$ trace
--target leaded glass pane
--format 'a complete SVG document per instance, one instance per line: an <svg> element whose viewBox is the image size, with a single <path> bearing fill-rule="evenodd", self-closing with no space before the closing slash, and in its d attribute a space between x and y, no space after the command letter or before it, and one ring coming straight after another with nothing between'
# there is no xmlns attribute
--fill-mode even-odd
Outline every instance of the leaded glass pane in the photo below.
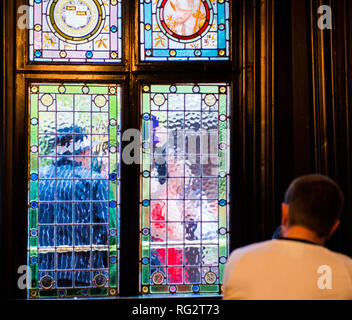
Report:
<svg viewBox="0 0 352 320"><path fill-rule="evenodd" d="M122 0L30 0L30 14L29 55L30 61L43 62L51 62L68 63L72 62L87 63L116 63L121 62L122 54Z"/></svg>
<svg viewBox="0 0 352 320"><path fill-rule="evenodd" d="M32 298L115 296L118 291L119 230L120 212L120 107L120 87L115 85L32 83L29 88L29 209L28 262L31 272L31 287L27 294Z"/></svg>
<svg viewBox="0 0 352 320"><path fill-rule="evenodd" d="M230 0L146 0L140 2L140 52L142 61L160 61L215 60L229 60L230 54Z"/></svg>
<svg viewBox="0 0 352 320"><path fill-rule="evenodd" d="M221 293L221 286L224 267L228 254L229 171L230 133L230 87L226 84L200 84L148 85L142 87L142 110L141 115L143 139L141 173L141 198L140 209L141 225L140 288L142 294L159 293Z"/></svg>

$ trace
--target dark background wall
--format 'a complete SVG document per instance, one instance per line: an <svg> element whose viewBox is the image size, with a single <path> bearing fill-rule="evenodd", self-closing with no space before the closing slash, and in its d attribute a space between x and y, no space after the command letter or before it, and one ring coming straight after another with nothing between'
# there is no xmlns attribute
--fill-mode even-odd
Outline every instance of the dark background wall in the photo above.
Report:
<svg viewBox="0 0 352 320"><path fill-rule="evenodd" d="M234 65L235 80L234 121L232 136L232 165L231 249L258 241L269 239L280 222L280 205L285 191L291 180L302 174L317 172L329 175L342 186L346 200L341 227L327 244L329 248L352 256L352 205L350 196L352 187L351 162L352 82L352 1L346 0L233 0L233 25L235 58ZM5 55L3 62L3 90L4 98L1 110L1 189L0 216L1 253L0 274L4 275L0 285L2 297L22 296L16 289L18 267L24 259L17 249L23 246L23 223L17 219L24 214L15 208L24 208L26 190L18 187L19 169L27 164L20 161L16 153L25 142L19 140L18 116L15 112L15 97L22 94L15 80L16 35L15 28L16 18L14 0L4 1L2 42ZM333 17L333 30L320 30L317 25L318 9L320 5L331 5Z"/></svg>

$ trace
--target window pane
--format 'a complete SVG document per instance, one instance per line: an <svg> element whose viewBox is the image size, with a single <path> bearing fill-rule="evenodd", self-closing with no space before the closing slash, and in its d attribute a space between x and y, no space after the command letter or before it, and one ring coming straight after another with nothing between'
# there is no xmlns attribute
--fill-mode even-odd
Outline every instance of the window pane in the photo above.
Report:
<svg viewBox="0 0 352 320"><path fill-rule="evenodd" d="M120 198L120 87L115 85L75 84L52 84L36 83L30 85L29 92L30 141L29 160L30 179L29 184L29 226L28 261L31 272L31 288L28 293L31 298L113 296L118 293L118 281Z"/></svg>
<svg viewBox="0 0 352 320"><path fill-rule="evenodd" d="M122 0L113 0L109 1L101 0L30 0L30 27L29 48L30 52L29 56L31 61L42 62L53 62L68 63L72 62L87 63L116 63L121 62L122 54L121 48L122 44Z"/></svg>
<svg viewBox="0 0 352 320"><path fill-rule="evenodd" d="M179 84L175 85L144 85L142 91L142 128L143 136L141 178L141 256L140 264L141 280L140 285L142 293L220 293L223 272L228 253L229 170L229 148L230 87L226 84Z"/></svg>
<svg viewBox="0 0 352 320"><path fill-rule="evenodd" d="M141 55L141 61L194 60L229 60L230 52L230 4L229 0L216 1L210 0L157 0L155 1L145 1L140 4L140 27L141 33L140 37Z"/></svg>

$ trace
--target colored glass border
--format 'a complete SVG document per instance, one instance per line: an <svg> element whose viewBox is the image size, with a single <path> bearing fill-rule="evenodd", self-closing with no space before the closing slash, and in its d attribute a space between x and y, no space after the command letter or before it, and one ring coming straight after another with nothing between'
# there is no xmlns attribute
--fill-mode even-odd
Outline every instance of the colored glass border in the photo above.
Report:
<svg viewBox="0 0 352 320"><path fill-rule="evenodd" d="M75 298L104 297L116 296L119 292L120 230L120 211L119 207L120 199L120 151L121 141L120 137L121 127L121 86L114 84L103 84L47 83L32 83L28 86L29 98L29 154L28 203L28 265L30 276L30 282L28 292L28 298L32 299L51 298ZM39 269L39 254L41 249L39 243L39 207L40 203L39 190L40 173L39 158L39 106L41 102L40 96L52 94L58 96L66 94L74 95L83 94L94 96L104 95L108 96L108 112L109 121L108 125L109 137L109 184L108 234L107 244L108 254L108 278L106 283L101 287L55 288L55 283L46 289L40 288ZM100 270L91 268L91 272ZM55 268L51 273L58 272ZM52 271L43 271L47 274Z"/></svg>
<svg viewBox="0 0 352 320"><path fill-rule="evenodd" d="M201 34L196 34L193 39L186 37L179 37L167 27L166 23L160 18L160 14L162 15L163 10L159 10L161 6L166 4L168 0L159 0L158 2L150 0L145 0L139 5L140 25L140 60L145 62L160 61L226 61L230 60L231 48L230 41L231 25L230 0L219 0L215 1L201 0L205 6L211 6L209 21L213 21L209 29L205 29L201 28Z"/></svg>
<svg viewBox="0 0 352 320"><path fill-rule="evenodd" d="M45 63L71 63L90 64L95 63L99 64L104 63L114 64L122 62L122 39L123 35L122 22L123 0L92 0L95 4L99 13L99 22L93 31L83 37L78 37L70 36L62 32L56 25L53 15L55 6L60 0L52 0L48 1L38 0L29 0L29 61Z"/></svg>
<svg viewBox="0 0 352 320"><path fill-rule="evenodd" d="M212 6L210 0L203 0L201 3L205 6L206 14L205 18L206 22L201 29L194 34L189 36L183 36L178 34L174 32L170 29L165 21L164 10L165 5L167 4L168 0L159 0L157 7L156 17L158 22L159 26L164 33L173 40L186 43L189 42L193 42L198 40L202 38L202 36L206 34L209 30L213 21L214 15Z"/></svg>
<svg viewBox="0 0 352 320"><path fill-rule="evenodd" d="M141 295L156 294L197 294L201 295L222 294L222 280L225 266L229 252L229 214L230 198L229 194L230 138L230 86L227 84L218 84L143 84L141 87L141 110L142 146L140 174L141 174L140 181L141 188L140 199L140 279L139 283L140 287L140 291ZM155 269L155 266L151 267L150 259L151 239L151 192L150 190L152 153L151 148L153 144L151 131L153 126L151 122L152 114L152 104L155 99L156 95L177 94L187 94L218 95L218 170L219 174L218 179L218 208L219 212L218 221L218 274L210 272L203 276L199 283L187 284L165 284L166 275L160 275L158 271L151 275L151 268ZM158 97L162 104L166 102Z"/></svg>

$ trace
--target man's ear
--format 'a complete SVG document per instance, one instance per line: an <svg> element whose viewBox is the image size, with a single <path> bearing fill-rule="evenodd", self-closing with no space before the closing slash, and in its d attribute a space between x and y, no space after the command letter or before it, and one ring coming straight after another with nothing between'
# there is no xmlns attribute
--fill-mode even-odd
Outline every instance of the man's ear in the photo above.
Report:
<svg viewBox="0 0 352 320"><path fill-rule="evenodd" d="M333 227L332 227L328 237L328 239L331 237L339 226L340 224L340 220L338 220L334 223Z"/></svg>
<svg viewBox="0 0 352 320"><path fill-rule="evenodd" d="M288 230L287 229L289 225L289 205L285 203L282 203L281 208L281 223L282 231Z"/></svg>

